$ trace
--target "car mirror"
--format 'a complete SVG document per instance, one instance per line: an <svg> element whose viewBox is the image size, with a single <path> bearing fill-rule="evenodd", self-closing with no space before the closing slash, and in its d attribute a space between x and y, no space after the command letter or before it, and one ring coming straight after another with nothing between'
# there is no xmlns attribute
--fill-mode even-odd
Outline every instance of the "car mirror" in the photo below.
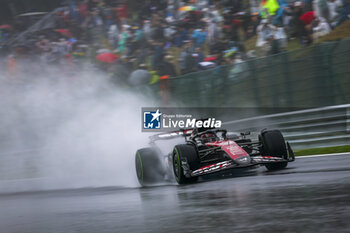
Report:
<svg viewBox="0 0 350 233"><path fill-rule="evenodd" d="M226 138L230 140L234 140L239 139L239 135L237 133L231 132L227 132L226 134Z"/></svg>

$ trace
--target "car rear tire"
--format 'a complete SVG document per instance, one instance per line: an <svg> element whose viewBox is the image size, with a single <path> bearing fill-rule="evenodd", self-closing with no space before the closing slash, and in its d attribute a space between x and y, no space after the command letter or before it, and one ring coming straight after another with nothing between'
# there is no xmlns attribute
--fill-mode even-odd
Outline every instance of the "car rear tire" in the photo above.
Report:
<svg viewBox="0 0 350 233"><path fill-rule="evenodd" d="M261 140L262 146L261 154L264 156L271 156L278 157L286 159L288 158L288 155L286 145L284 138L282 134L279 130L265 130L267 131L262 131L260 136L259 139ZM287 167L288 162L278 162L280 163L276 163L266 164L265 167L270 171L282 169Z"/></svg>
<svg viewBox="0 0 350 233"><path fill-rule="evenodd" d="M135 159L136 172L138 180L141 186L145 186L150 185L164 181L164 168L158 152L155 148L142 148L144 149L140 149L136 152Z"/></svg>
<svg viewBox="0 0 350 233"><path fill-rule="evenodd" d="M181 144L183 145L178 145L174 147L173 154L173 169L175 178L178 184L184 184L193 183L197 181L199 177L187 177L185 176L183 167L181 162L186 161L188 165L190 170L193 171L199 168L199 159L195 146L186 144Z"/></svg>

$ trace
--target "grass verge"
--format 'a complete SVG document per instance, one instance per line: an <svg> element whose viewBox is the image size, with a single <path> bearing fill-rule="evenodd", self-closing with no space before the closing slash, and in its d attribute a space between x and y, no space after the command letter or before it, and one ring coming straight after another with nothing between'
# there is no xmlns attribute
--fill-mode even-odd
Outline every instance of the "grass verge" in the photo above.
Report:
<svg viewBox="0 0 350 233"><path fill-rule="evenodd" d="M339 153L350 152L350 145L346 145L346 146L327 147L319 148L303 149L294 151L295 156L299 156L312 155L324 154Z"/></svg>
<svg viewBox="0 0 350 233"><path fill-rule="evenodd" d="M318 43L328 42L333 41L337 41L346 38L350 37L350 20L349 20L345 22L344 22L339 26L334 29L333 31L326 35L320 38L317 42Z"/></svg>

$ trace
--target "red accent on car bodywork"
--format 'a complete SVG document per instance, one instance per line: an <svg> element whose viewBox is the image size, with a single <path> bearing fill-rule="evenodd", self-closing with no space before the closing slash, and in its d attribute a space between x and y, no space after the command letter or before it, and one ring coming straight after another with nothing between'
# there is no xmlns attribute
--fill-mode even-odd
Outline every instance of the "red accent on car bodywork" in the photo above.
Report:
<svg viewBox="0 0 350 233"><path fill-rule="evenodd" d="M211 146L220 147L234 160L241 157L246 156L249 154L243 149L235 142L230 140L225 140L223 141L219 141L206 143L207 146Z"/></svg>
<svg viewBox="0 0 350 233"><path fill-rule="evenodd" d="M211 172L222 170L224 168L226 168L231 165L232 162L230 161L225 161L221 162L205 166L198 169L193 172L193 174L201 174Z"/></svg>

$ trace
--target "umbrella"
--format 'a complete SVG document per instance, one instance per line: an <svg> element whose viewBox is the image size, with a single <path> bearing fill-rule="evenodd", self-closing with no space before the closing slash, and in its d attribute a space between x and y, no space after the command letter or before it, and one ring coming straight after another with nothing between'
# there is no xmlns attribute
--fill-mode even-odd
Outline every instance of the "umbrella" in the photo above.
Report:
<svg viewBox="0 0 350 233"><path fill-rule="evenodd" d="M131 85L135 86L137 85L148 84L151 80L151 75L149 71L143 69L140 69L133 71L128 79L128 83Z"/></svg>
<svg viewBox="0 0 350 233"><path fill-rule="evenodd" d="M237 50L237 48L232 48L228 50L225 50L224 53L225 53L224 57L229 57L234 54Z"/></svg>
<svg viewBox="0 0 350 233"><path fill-rule="evenodd" d="M73 44L77 42L77 39L73 38L72 38L67 41L69 44Z"/></svg>
<svg viewBox="0 0 350 233"><path fill-rule="evenodd" d="M48 13L49 12L27 12L29 13L24 13L17 16L21 17L32 16L44 15Z"/></svg>
<svg viewBox="0 0 350 233"><path fill-rule="evenodd" d="M7 24L3 24L5 25L0 25L0 29L12 29L12 26Z"/></svg>
<svg viewBox="0 0 350 233"><path fill-rule="evenodd" d="M217 59L215 56L214 56L210 57L208 57L203 60L207 62L214 61Z"/></svg>
<svg viewBox="0 0 350 233"><path fill-rule="evenodd" d="M72 37L73 36L71 32L69 30L65 29L56 29L55 31L59 33L64 36L68 37Z"/></svg>
<svg viewBox="0 0 350 233"><path fill-rule="evenodd" d="M181 7L177 10L180 11L192 11L196 10L196 8L192 6L185 6Z"/></svg>
<svg viewBox="0 0 350 233"><path fill-rule="evenodd" d="M238 12L234 14L237 16L243 16L247 13L245 12Z"/></svg>
<svg viewBox="0 0 350 233"><path fill-rule="evenodd" d="M201 68L205 70L208 69L215 68L216 66L217 65L213 62L200 62L199 64Z"/></svg>
<svg viewBox="0 0 350 233"><path fill-rule="evenodd" d="M112 63L119 57L112 53L101 53L103 54L99 54L96 58L98 60L105 63Z"/></svg>
<svg viewBox="0 0 350 233"><path fill-rule="evenodd" d="M98 54L107 53L112 53L112 51L108 49L100 49L96 51Z"/></svg>

